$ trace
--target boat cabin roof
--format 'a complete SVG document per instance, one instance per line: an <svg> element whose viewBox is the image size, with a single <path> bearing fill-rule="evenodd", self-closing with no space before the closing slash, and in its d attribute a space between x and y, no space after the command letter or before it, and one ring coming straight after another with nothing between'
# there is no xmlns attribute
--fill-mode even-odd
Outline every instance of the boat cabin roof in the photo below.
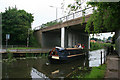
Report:
<svg viewBox="0 0 120 80"><path fill-rule="evenodd" d="M58 51L67 50L79 50L83 48L67 48L57 47L56 48L60 50Z"/></svg>
<svg viewBox="0 0 120 80"><path fill-rule="evenodd" d="M67 50L78 50L83 48L64 48Z"/></svg>

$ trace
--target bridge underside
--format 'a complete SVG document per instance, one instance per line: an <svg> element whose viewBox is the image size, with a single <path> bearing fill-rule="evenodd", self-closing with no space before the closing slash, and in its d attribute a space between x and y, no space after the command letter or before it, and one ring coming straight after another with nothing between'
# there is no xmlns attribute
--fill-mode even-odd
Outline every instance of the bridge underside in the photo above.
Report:
<svg viewBox="0 0 120 80"><path fill-rule="evenodd" d="M87 33L84 31L85 25L77 24L79 25L77 25L66 27L61 28L48 31L43 31L45 32L40 31L36 31L38 32L34 33L40 36L37 36L38 40L41 45L42 48L54 48L56 46L67 48L69 48L67 47L71 48L78 44L79 43L84 44L86 49L88 49L90 45L89 41L89 37L88 33Z"/></svg>

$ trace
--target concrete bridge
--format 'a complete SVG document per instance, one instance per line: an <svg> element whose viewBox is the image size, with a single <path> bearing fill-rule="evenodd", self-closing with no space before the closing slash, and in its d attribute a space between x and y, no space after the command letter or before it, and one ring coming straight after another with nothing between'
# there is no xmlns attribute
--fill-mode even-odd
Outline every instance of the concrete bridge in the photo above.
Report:
<svg viewBox="0 0 120 80"><path fill-rule="evenodd" d="M76 12L72 14L70 14L57 20L54 21L60 22L62 22L55 25L47 27L42 28L42 26L40 26L36 27L35 31L34 33L37 38L38 41L42 48L52 48L56 46L60 46L64 48L70 47L71 48L75 46L75 45L79 43L84 44L86 49L89 49L90 48L89 35L86 31L85 33L85 27L87 22L89 18L92 13L92 9L94 8L90 7L92 8L87 8L87 10L85 10L85 20L83 24L82 25L83 19L82 15L83 11L83 10ZM116 31L118 32L115 31L116 35L116 51L117 51L120 57L120 30ZM104 31L102 32L109 32L106 30Z"/></svg>
<svg viewBox="0 0 120 80"><path fill-rule="evenodd" d="M92 6L91 8L88 8L88 10L86 10L85 20L83 24L82 25L83 20L82 13L83 11L82 10L77 12L64 17L57 20L57 21L61 21L62 19L62 23L61 23L51 26L43 28L38 27L40 28L38 29L37 30L38 26L36 29L34 33L36 36L38 41L42 48L52 48L56 46L62 47L65 48L69 48L67 47L71 48L78 44L79 43L84 44L86 49L89 49L90 48L89 35L86 31L85 33L85 27L86 23L88 20L90 16L90 14L92 14L92 12L90 13L91 9L92 10ZM78 16L76 18L76 15L80 15ZM71 19L69 18L72 17Z"/></svg>

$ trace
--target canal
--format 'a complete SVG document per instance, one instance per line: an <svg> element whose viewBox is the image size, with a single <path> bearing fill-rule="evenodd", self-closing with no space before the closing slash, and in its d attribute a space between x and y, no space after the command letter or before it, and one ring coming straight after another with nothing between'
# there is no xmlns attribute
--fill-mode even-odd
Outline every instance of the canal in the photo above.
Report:
<svg viewBox="0 0 120 80"><path fill-rule="evenodd" d="M81 74L81 75L85 75L85 74L90 72L91 68L92 67L99 66L101 63L101 51L103 52L102 54L107 53L103 50L105 49L99 49L101 50L90 51L88 53L88 58L87 56L85 57L81 57L76 59L69 62L63 63L54 64L50 64L47 58L48 57L34 58L24 59L20 59L10 63L4 62L2 64L3 68L2 66L2 77L5 78L61 78L72 77L74 72ZM104 57L102 60L102 63L104 63Z"/></svg>

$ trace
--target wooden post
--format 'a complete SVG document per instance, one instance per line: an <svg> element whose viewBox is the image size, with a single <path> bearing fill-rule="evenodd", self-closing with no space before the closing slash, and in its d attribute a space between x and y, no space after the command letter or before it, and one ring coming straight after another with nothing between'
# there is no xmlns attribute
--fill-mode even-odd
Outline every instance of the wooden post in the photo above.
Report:
<svg viewBox="0 0 120 80"><path fill-rule="evenodd" d="M73 14L73 20L74 18L74 12Z"/></svg>
<svg viewBox="0 0 120 80"><path fill-rule="evenodd" d="M102 64L102 50L101 52L101 66Z"/></svg>

